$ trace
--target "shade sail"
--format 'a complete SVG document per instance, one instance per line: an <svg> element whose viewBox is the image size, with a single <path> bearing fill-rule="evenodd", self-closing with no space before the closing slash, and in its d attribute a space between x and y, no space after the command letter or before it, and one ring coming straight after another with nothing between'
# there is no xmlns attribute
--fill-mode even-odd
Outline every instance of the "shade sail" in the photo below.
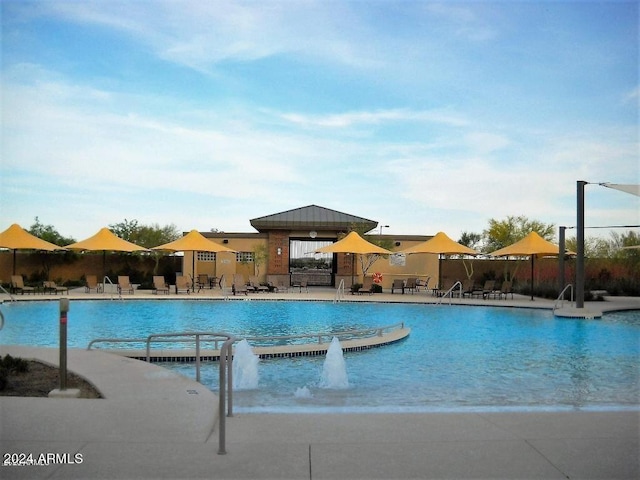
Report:
<svg viewBox="0 0 640 480"><path fill-rule="evenodd" d="M527 236L511 245L495 251L488 255L499 257L502 256L525 256L536 255L540 256L545 255L559 255L559 246L545 240L537 232L530 232Z"/></svg>
<svg viewBox="0 0 640 480"><path fill-rule="evenodd" d="M367 241L360 236L357 232L351 232L342 239L330 245L320 248L315 251L318 253L343 253L366 254L381 254L392 255L392 252Z"/></svg>
<svg viewBox="0 0 640 480"><path fill-rule="evenodd" d="M633 195L640 196L640 184L621 184L603 183L599 184L601 185L610 188L625 192Z"/></svg>
<svg viewBox="0 0 640 480"><path fill-rule="evenodd" d="M65 248L73 250L96 251L117 251L124 252L147 251L147 249L133 243L120 238L114 234L107 228L102 228L93 236L81 241L66 246Z"/></svg>
<svg viewBox="0 0 640 480"><path fill-rule="evenodd" d="M478 252L466 246L460 244L454 241L443 232L438 232L435 236L428 240L419 244L401 251L398 253L411 254L423 253L438 254L442 254L451 255L455 254L478 255Z"/></svg>
<svg viewBox="0 0 640 480"><path fill-rule="evenodd" d="M152 250L161 250L177 252L180 251L184 252L186 251L217 252L228 252L235 253L235 251L231 249L204 237L201 233L194 229L192 230L186 235L174 241L152 248Z"/></svg>
<svg viewBox="0 0 640 480"><path fill-rule="evenodd" d="M62 250L63 248L32 235L17 224L13 224L6 230L0 233L0 248L5 248L15 250L28 249L49 251Z"/></svg>

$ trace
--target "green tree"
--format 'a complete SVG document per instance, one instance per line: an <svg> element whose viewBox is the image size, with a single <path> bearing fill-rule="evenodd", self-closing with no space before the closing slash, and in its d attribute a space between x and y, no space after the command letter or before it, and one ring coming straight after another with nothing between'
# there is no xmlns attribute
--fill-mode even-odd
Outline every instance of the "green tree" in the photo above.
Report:
<svg viewBox="0 0 640 480"><path fill-rule="evenodd" d="M463 231L460 238L457 242L472 249L479 250L481 247L481 243L483 238L482 234L478 233L469 232Z"/></svg>
<svg viewBox="0 0 640 480"><path fill-rule="evenodd" d="M483 231L484 243L483 251L489 253L512 244L520 240L533 231L537 233L543 238L549 241L553 241L555 237L555 224L546 224L537 220L532 220L522 215L520 216L509 216L503 220L490 219L488 228Z"/></svg>
<svg viewBox="0 0 640 480"><path fill-rule="evenodd" d="M34 224L28 229L29 233L44 240L59 246L64 246L76 242L75 238L62 236L52 225L46 225L42 224L36 215Z"/></svg>
<svg viewBox="0 0 640 480"><path fill-rule="evenodd" d="M177 228L173 223L162 227L158 224L142 225L135 219L130 221L126 219L124 221L116 224L109 225L109 229L115 234L121 238L128 241L147 248L151 248L156 246L176 240L181 236Z"/></svg>

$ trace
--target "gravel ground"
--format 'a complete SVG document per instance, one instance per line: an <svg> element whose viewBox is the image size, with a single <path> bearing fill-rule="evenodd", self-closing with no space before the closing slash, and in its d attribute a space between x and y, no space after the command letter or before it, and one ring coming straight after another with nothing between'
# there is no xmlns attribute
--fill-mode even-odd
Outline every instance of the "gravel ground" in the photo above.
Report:
<svg viewBox="0 0 640 480"><path fill-rule="evenodd" d="M42 363L37 361L27 360L28 366L28 371L23 373L10 373L7 377L7 384L3 390L0 390L0 396L39 397L47 397L49 392L60 387L59 369ZM102 398L98 390L85 380L71 372L67 372L67 388L80 388L80 398L92 398L90 399Z"/></svg>

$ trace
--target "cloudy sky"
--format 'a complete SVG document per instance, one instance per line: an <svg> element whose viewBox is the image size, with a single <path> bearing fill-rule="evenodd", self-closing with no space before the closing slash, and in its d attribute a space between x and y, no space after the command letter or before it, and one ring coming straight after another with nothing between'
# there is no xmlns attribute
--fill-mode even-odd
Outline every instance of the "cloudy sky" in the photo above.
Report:
<svg viewBox="0 0 640 480"><path fill-rule="evenodd" d="M462 231L481 232L490 220L517 214L556 225L576 225L576 181L640 183L638 123L638 2L558 2L298 1L207 1L199 0L57 1L2 0L0 230L15 222L29 228L35 216L64 235L84 239L106 225L135 219L142 223L175 224L179 230L250 232L252 218L314 204L379 221L386 233L430 235L442 230L457 240ZM591 184L586 188L586 225L627 225L640 223L639 197Z"/></svg>

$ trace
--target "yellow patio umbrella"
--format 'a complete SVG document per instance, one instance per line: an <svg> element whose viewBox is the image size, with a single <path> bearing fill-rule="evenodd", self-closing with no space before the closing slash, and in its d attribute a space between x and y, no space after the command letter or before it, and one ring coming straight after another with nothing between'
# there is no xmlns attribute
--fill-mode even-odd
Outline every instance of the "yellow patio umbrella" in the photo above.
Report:
<svg viewBox="0 0 640 480"><path fill-rule="evenodd" d="M194 229L186 235L174 241L158 246L152 248L152 250L160 250L176 252L193 252L193 263L192 267L193 271L192 283L192 287L195 287L195 260L196 252L211 252L218 253L223 252L236 253L235 251L203 236L201 233Z"/></svg>
<svg viewBox="0 0 640 480"><path fill-rule="evenodd" d="M443 232L439 232L433 237L426 241L401 251L400 253L408 254L423 253L440 254L451 255L455 254L478 255L478 252L468 247L454 241Z"/></svg>
<svg viewBox="0 0 640 480"><path fill-rule="evenodd" d="M330 245L318 249L314 252L321 253L340 253L363 254L373 254L392 255L393 252L367 241L356 232L352 231L342 239Z"/></svg>
<svg viewBox="0 0 640 480"><path fill-rule="evenodd" d="M392 254L394 253L376 245L364 239L356 232L352 231L342 239L330 245L320 248L315 251L318 253L343 253L366 254Z"/></svg>
<svg viewBox="0 0 640 480"><path fill-rule="evenodd" d="M453 255L458 254L475 256L480 253L470 248L456 242L449 237L443 232L439 232L433 237L426 241L401 251L400 253L409 254L427 253L439 255L439 265L438 274L439 272L438 286L441 287L442 283L440 276L441 272L441 259L440 255ZM473 275L473 266L470 272L465 264L463 262L469 278Z"/></svg>
<svg viewBox="0 0 640 480"><path fill-rule="evenodd" d="M537 233L533 231L527 235L527 236L511 245L495 251L488 255L497 257L520 256L529 256L531 259L531 300L533 300L534 266L534 258L537 256L555 256L559 255L559 246L552 243L544 239Z"/></svg>
<svg viewBox="0 0 640 480"><path fill-rule="evenodd" d="M12 271L15 276L16 258L16 250L41 250L46 251L63 250L64 248L36 237L25 230L17 224L13 224L4 231L0 233L0 248L5 248L13 250L13 266Z"/></svg>
<svg viewBox="0 0 640 480"><path fill-rule="evenodd" d="M82 251L103 251L103 279L105 273L106 251L132 252L139 251L148 251L148 249L131 242L125 240L117 236L106 227L100 229L96 234L86 239L66 246L66 249Z"/></svg>

